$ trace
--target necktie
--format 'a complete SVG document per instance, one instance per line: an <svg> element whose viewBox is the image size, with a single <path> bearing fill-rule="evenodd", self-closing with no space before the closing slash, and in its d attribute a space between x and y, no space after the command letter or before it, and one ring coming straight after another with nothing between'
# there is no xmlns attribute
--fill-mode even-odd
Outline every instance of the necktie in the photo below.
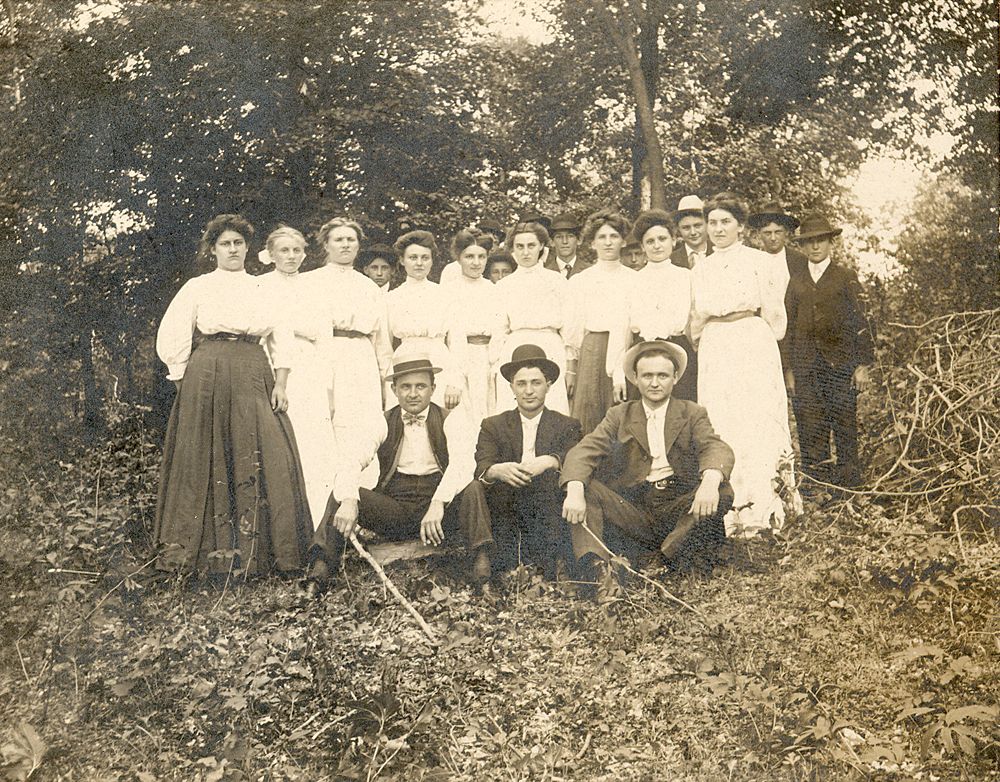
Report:
<svg viewBox="0 0 1000 782"><path fill-rule="evenodd" d="M564 274L565 278L569 279L572 269L572 267L568 264L567 263L564 267Z"/></svg>
<svg viewBox="0 0 1000 782"><path fill-rule="evenodd" d="M408 426L410 425L422 427L425 425L424 420L418 415L405 412L403 414L403 419L404 425Z"/></svg>

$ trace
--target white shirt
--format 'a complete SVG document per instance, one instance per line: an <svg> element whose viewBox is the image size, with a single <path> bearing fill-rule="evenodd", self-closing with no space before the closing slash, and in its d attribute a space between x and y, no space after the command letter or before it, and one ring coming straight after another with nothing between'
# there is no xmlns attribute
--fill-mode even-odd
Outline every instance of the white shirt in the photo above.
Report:
<svg viewBox="0 0 1000 782"><path fill-rule="evenodd" d="M568 278L577 261L577 256L575 255L570 260L564 261L556 255L555 259L559 273L564 277Z"/></svg>
<svg viewBox="0 0 1000 782"><path fill-rule="evenodd" d="M814 283L817 283L830 264L830 259L829 257L818 263L809 262L808 265L810 275Z"/></svg>
<svg viewBox="0 0 1000 782"><path fill-rule="evenodd" d="M647 436L649 443L652 460L650 471L646 481L653 482L672 476L674 472L666 456L664 431L666 411L669 405L669 399L667 403L655 410L650 409L643 401L643 408L647 418Z"/></svg>
<svg viewBox="0 0 1000 782"><path fill-rule="evenodd" d="M787 325L784 297L788 281L787 264L777 257L738 242L725 248L714 247L713 253L692 269L692 304L690 332L696 345L708 320L741 311L759 311L761 316L770 326L776 340L783 339Z"/></svg>
<svg viewBox="0 0 1000 782"><path fill-rule="evenodd" d="M520 329L551 329L562 334L566 317L566 291L567 281L557 272L544 268L540 262L531 267L519 267L511 274L500 280L495 287L498 303L498 322L492 331L491 358L497 361L507 335Z"/></svg>
<svg viewBox="0 0 1000 782"><path fill-rule="evenodd" d="M195 329L206 335L223 332L262 337L274 368L290 368L290 358L294 351L294 332L281 296L277 294L273 286L262 284L261 278L251 276L243 270L231 271L218 269L185 282L168 307L157 331L156 348L159 357L168 367L168 380L179 380L183 378L192 351L192 339Z"/></svg>
<svg viewBox="0 0 1000 782"><path fill-rule="evenodd" d="M403 424L403 436L400 446L397 465L397 472L408 475L425 476L441 471L434 455L427 432L426 423L429 408L416 415L421 424L407 423L410 413L402 410Z"/></svg>
<svg viewBox="0 0 1000 782"><path fill-rule="evenodd" d="M540 412L533 418L526 418L523 414L519 414L521 422L522 432L522 454L521 458L522 462L534 458L536 454L535 450L538 428L542 413Z"/></svg>
<svg viewBox="0 0 1000 782"><path fill-rule="evenodd" d="M643 340L663 339L685 333L689 321L691 305L691 271L665 260L661 262L651 262L632 276L629 297L626 305L619 314L619 323L610 331L606 370L616 383L624 386L625 378L622 363L625 353L632 343L632 334L639 334Z"/></svg>
<svg viewBox="0 0 1000 782"><path fill-rule="evenodd" d="M687 260L689 268L692 269L696 266L697 262L707 257L707 246L705 250L698 249L694 249L685 243L685 248L687 255Z"/></svg>
<svg viewBox="0 0 1000 782"><path fill-rule="evenodd" d="M569 360L577 358L586 332L610 332L620 324L622 312L626 310L636 272L617 261L605 261L601 260L569 279L567 283L568 302L566 323L563 334Z"/></svg>

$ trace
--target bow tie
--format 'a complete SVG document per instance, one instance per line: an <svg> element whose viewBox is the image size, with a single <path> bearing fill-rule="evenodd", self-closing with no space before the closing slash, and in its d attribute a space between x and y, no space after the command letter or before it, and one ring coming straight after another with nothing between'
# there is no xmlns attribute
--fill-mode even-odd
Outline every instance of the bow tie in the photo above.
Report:
<svg viewBox="0 0 1000 782"><path fill-rule="evenodd" d="M411 425L423 427L425 423L424 419L418 414L412 414L404 411L403 418L404 425Z"/></svg>

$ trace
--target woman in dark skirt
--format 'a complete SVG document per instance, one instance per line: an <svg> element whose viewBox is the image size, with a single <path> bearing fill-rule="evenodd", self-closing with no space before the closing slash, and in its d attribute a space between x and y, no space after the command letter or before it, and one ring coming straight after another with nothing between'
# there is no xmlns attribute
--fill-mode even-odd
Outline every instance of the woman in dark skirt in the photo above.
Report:
<svg viewBox="0 0 1000 782"><path fill-rule="evenodd" d="M288 573L301 570L312 526L293 431L285 412L288 403L285 388L294 333L284 320L281 304L243 268L253 227L239 215L220 215L208 223L198 250L203 258L215 261L216 270L187 281L170 304L157 331L157 350L178 390L165 437L154 536L161 551L157 566L187 572L232 573L244 576L263 575L274 569ZM275 370L271 368L261 342L266 342Z"/></svg>

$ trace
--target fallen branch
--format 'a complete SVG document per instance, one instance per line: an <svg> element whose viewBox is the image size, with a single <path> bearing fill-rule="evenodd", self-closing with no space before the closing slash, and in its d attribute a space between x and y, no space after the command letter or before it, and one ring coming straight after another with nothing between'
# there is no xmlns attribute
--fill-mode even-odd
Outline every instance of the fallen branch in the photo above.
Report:
<svg viewBox="0 0 1000 782"><path fill-rule="evenodd" d="M351 533L349 540L360 556L374 569L383 583L415 620L428 639L433 643L437 643L438 639L434 631L415 608L398 589L372 555L365 549L357 538L355 533Z"/></svg>
<svg viewBox="0 0 1000 782"><path fill-rule="evenodd" d="M672 594L663 584L646 576L640 572L633 569L610 550L599 537L589 527L586 522L582 522L583 527L606 553L611 557L611 561L619 565L629 573L656 587L671 601L690 611L700 618L708 626L708 619L697 609L685 601Z"/></svg>

